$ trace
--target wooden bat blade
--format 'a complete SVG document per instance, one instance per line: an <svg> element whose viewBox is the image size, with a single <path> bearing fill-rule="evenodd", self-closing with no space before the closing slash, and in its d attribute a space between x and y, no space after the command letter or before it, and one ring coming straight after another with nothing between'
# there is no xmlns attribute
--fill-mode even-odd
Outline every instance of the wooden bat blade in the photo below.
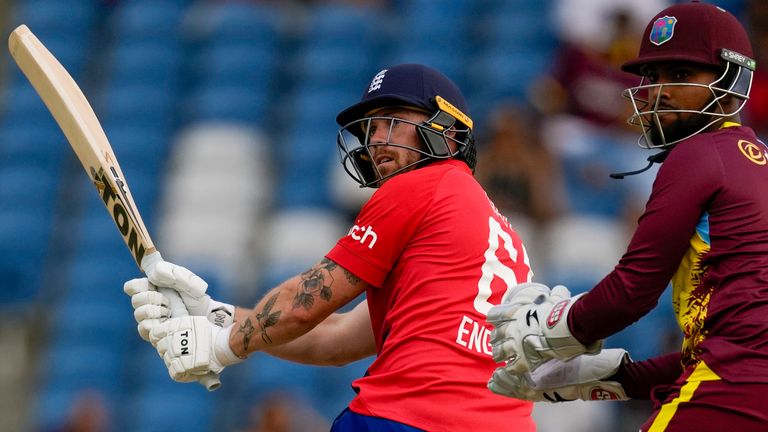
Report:
<svg viewBox="0 0 768 432"><path fill-rule="evenodd" d="M137 264L140 268L143 257L154 252L155 248L135 204L123 174L108 140L91 106L78 85L61 64L25 25L21 25L12 32L9 38L9 50L16 63L30 82L55 119L96 188Z"/></svg>

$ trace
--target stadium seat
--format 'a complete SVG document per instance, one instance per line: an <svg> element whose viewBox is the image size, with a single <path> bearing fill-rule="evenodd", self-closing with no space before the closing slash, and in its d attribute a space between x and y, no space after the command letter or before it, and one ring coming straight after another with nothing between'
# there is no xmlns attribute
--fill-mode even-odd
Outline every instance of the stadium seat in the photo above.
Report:
<svg viewBox="0 0 768 432"><path fill-rule="evenodd" d="M319 387L319 377L324 371L323 367L303 365L265 355L253 357L241 365L244 373L243 380L244 388L251 397L275 391L277 390L300 395L308 399L312 399L313 394L322 392L324 390Z"/></svg>
<svg viewBox="0 0 768 432"><path fill-rule="evenodd" d="M69 337L50 346L40 365L42 378L43 389L54 389L73 390L94 388L101 390L106 394L119 395L123 385L121 379L126 353L118 351L119 345L102 346L92 343L84 338Z"/></svg>
<svg viewBox="0 0 768 432"><path fill-rule="evenodd" d="M46 119L52 128L56 127L54 121L50 115L42 100L38 97L36 92L32 86L22 74L20 70L14 67L9 70L8 85L5 90L4 101L5 108L3 112L4 124L4 128L13 126L18 122L24 122L25 126L33 121L25 120L29 117L34 117L34 120Z"/></svg>
<svg viewBox="0 0 768 432"><path fill-rule="evenodd" d="M69 264L67 276L61 281L67 285L59 288L68 299L85 300L92 299L100 301L107 307L129 307L131 301L122 291L124 282L142 276L138 267L133 261L119 234L114 226L103 223L93 228L90 233L82 234L73 254L73 261ZM111 223L108 217L102 217L101 219ZM99 222L96 218L92 222Z"/></svg>
<svg viewBox="0 0 768 432"><path fill-rule="evenodd" d="M69 36L84 40L84 36L94 29L96 22L98 5L92 1L83 1L73 2L65 0L29 0L18 3L13 22L24 23L39 37L39 33L45 32L46 34L60 36ZM41 39L46 45L54 39L46 40Z"/></svg>
<svg viewBox="0 0 768 432"><path fill-rule="evenodd" d="M153 39L148 41L118 41L109 56L109 86L114 87L131 86L152 86L158 91L166 92L172 96L179 85L180 72L183 52L177 42Z"/></svg>
<svg viewBox="0 0 768 432"><path fill-rule="evenodd" d="M167 430L206 431L219 429L212 424L215 419L219 401L233 396L236 383L226 378L233 376L229 369L224 373L230 373L223 378L223 387L212 394L196 383L179 383L172 380L162 360L150 345L142 341L135 350L131 365L127 373L131 380L131 392L122 400L127 409L123 413L126 430L133 431L160 431ZM169 425L173 425L169 430Z"/></svg>
<svg viewBox="0 0 768 432"><path fill-rule="evenodd" d="M113 414L120 408L111 397L100 390L91 388L63 388L58 385L51 388L42 390L37 396L31 407L28 411L32 430L47 431L58 430L73 420L72 416L77 416L76 410L83 411L82 405L87 405L89 414L95 417L104 415L103 421L110 423L118 430L123 430L118 422L113 419Z"/></svg>
<svg viewBox="0 0 768 432"><path fill-rule="evenodd" d="M15 110L12 115L6 115L0 123L0 165L10 166L19 164L33 166L48 170L48 176L55 176L59 174L63 163L67 157L71 157L69 147L63 134L56 126L53 120L47 112L42 115L38 113L24 113Z"/></svg>
<svg viewBox="0 0 768 432"><path fill-rule="evenodd" d="M296 72L305 89L310 86L315 89L329 91L343 91L358 95L360 92L361 84L367 81L376 72L372 68L370 62L365 60L367 50L357 51L344 46L336 47L307 47L295 54L292 70ZM327 102L333 102L330 98Z"/></svg>
<svg viewBox="0 0 768 432"><path fill-rule="evenodd" d="M196 54L192 68L195 69L191 72L196 79L209 85L244 85L251 86L256 90L263 92L268 92L272 90L272 83L275 79L275 73L279 61L276 47L260 43L231 43L227 44L219 41L215 42L211 41Z"/></svg>
<svg viewBox="0 0 768 432"><path fill-rule="evenodd" d="M30 164L0 164L0 208L5 209L21 208L33 214L52 215L54 208L54 203L52 197L56 196L60 188L58 172L47 167Z"/></svg>
<svg viewBox="0 0 768 432"><path fill-rule="evenodd" d="M304 39L310 47L346 46L353 52L364 52L372 46L376 37L383 28L374 21L374 10L361 6L346 5L339 3L320 3L312 6L309 11L309 23L305 30Z"/></svg>
<svg viewBox="0 0 768 432"><path fill-rule="evenodd" d="M474 88L489 95L491 100L498 100L504 98L511 98L519 100L524 100L530 84L548 70L551 59L551 52L536 50L516 50L516 48L496 47L496 48L478 53L467 70L469 83ZM524 57L525 61L521 61Z"/></svg>
<svg viewBox="0 0 768 432"><path fill-rule="evenodd" d="M541 238L542 253L546 258L546 273L544 283L551 284L566 284L574 295L589 289L612 270L625 250L628 234L623 226L618 220L603 216L568 214L550 223ZM600 238L599 243L593 240Z"/></svg>
<svg viewBox="0 0 768 432"><path fill-rule="evenodd" d="M250 43L274 45L279 42L284 10L267 4L255 2L202 2L189 10L189 14L185 29L185 37L195 44L205 41L216 41L227 44L232 43Z"/></svg>
<svg viewBox="0 0 768 432"><path fill-rule="evenodd" d="M452 50L450 55L442 51L420 45L415 45L405 42L394 49L390 56L390 63L394 64L405 63L421 63L436 69L443 73L456 83L459 88L465 88L465 83L466 79L465 74L467 56L461 54Z"/></svg>
<svg viewBox="0 0 768 432"><path fill-rule="evenodd" d="M172 430L198 431L216 430L212 423L215 415L215 405L208 399L206 394L196 394L189 391L188 387L197 384L186 384L185 391L177 390L173 392L167 391L149 392L137 395L133 400L134 404L131 417L128 421L133 425L128 428L135 431L150 430L168 430L168 425L173 425ZM183 384L171 382L175 388ZM200 391L205 391L201 387Z"/></svg>
<svg viewBox="0 0 768 432"><path fill-rule="evenodd" d="M628 327L606 339L606 347L615 348L623 348L627 350L635 361L640 361L678 350L681 345L681 333L676 321L672 303L671 288L668 287L659 300L657 306L646 315Z"/></svg>
<svg viewBox="0 0 768 432"><path fill-rule="evenodd" d="M363 359L341 367L326 367L321 370L317 377L317 387L322 390L313 394L313 399L314 405L318 410L322 414L329 418L333 418L344 409L355 396L355 392L352 388L352 382L357 379L363 377L373 360L372 356L371 358Z"/></svg>
<svg viewBox="0 0 768 432"><path fill-rule="evenodd" d="M40 287L41 268L44 264L49 250L52 219L51 214L35 213L30 213L24 208L6 209L0 211L0 270L0 274L5 282L7 289L0 290L0 303L30 302L34 299Z"/></svg>
<svg viewBox="0 0 768 432"><path fill-rule="evenodd" d="M167 112L165 102L148 100L146 110L139 110L134 118L127 118L129 107L140 102L137 98L136 100L119 102L116 110L110 112L103 126L122 168L126 170L138 170L148 175L157 176L162 168L170 146L172 128L167 119L153 119L153 116L164 116Z"/></svg>
<svg viewBox="0 0 768 432"><path fill-rule="evenodd" d="M160 2L149 0L133 0L128 2L122 2L117 5L115 12L112 16L112 24L111 29L117 38L123 41L135 41L152 40L159 41L177 39L179 32L179 26L190 0L168 0Z"/></svg>
<svg viewBox="0 0 768 432"><path fill-rule="evenodd" d="M267 266L283 262L291 263L308 268L313 265L331 249L348 228L339 214L332 210L321 208L304 207L279 211L274 214L261 244L264 249Z"/></svg>
<svg viewBox="0 0 768 432"><path fill-rule="evenodd" d="M206 121L229 121L260 125L265 123L268 106L268 97L245 85L234 85L232 86L204 86L198 89L184 102L183 111L184 124Z"/></svg>

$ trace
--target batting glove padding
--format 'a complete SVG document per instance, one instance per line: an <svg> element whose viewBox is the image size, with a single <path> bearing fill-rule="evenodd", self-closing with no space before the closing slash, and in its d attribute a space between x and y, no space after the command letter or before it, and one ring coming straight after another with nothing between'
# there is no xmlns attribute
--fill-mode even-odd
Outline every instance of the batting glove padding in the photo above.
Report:
<svg viewBox="0 0 768 432"><path fill-rule="evenodd" d="M494 361L507 363L506 368L513 373L522 373L534 370L549 359L567 360L581 354L599 352L602 346L602 340L585 346L573 337L567 324L567 317L571 307L581 295L571 298L568 289L561 285L556 286L547 294L548 287L540 284L521 284L510 292L501 305L491 308L486 319L495 327L491 337ZM532 297L532 290L538 290L542 295Z"/></svg>
<svg viewBox="0 0 768 432"><path fill-rule="evenodd" d="M171 288L179 293L189 315L196 316L205 316L213 323L221 327L228 327L233 323L235 306L213 300L206 292L208 285L205 281L186 268L166 261L160 261L146 269L147 278L153 286Z"/></svg>
<svg viewBox="0 0 768 432"><path fill-rule="evenodd" d="M149 334L152 327L158 323L170 317L171 313L169 307L170 303L168 298L157 290L158 289L145 278L131 280L125 283L123 288L125 293L130 296L138 331L142 339L149 341Z"/></svg>
<svg viewBox="0 0 768 432"><path fill-rule="evenodd" d="M153 327L150 336L151 340L156 346L158 353L163 359L172 379L181 382L188 382L196 380L197 376L212 372L218 374L227 366L238 363L243 360L235 355L229 344L229 338L233 326L223 328L212 323L205 317L196 316L171 318Z"/></svg>
<svg viewBox="0 0 768 432"><path fill-rule="evenodd" d="M554 402L570 401L579 399L588 401L597 400L627 400L628 398L621 384L607 379L614 375L622 364L631 361L626 351L622 349L606 349L595 355L581 355L565 362L555 359L546 362L532 372L516 374L503 367L496 369L487 386L492 392L509 397L537 402L545 401Z"/></svg>

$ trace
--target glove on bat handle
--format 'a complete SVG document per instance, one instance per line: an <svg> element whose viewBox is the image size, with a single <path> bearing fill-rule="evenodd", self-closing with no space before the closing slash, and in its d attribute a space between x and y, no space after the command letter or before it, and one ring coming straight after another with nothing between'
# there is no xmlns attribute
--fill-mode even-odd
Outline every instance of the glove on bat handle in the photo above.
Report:
<svg viewBox="0 0 768 432"><path fill-rule="evenodd" d="M180 317L189 315L180 295L176 290L164 287L161 287L157 289L169 299L169 306L171 313L171 317ZM209 391L213 391L217 389L221 386L221 382L217 373L209 372L207 374L199 376L196 380Z"/></svg>
<svg viewBox="0 0 768 432"><path fill-rule="evenodd" d="M188 316L187 310L179 293L173 289L165 287L158 287L159 291L168 298L171 317L177 317ZM209 391L213 391L217 389L222 385L218 373L210 372L205 375L202 375L197 378L198 382ZM141 262L140 266L145 273L162 260L161 254L155 250L144 256Z"/></svg>

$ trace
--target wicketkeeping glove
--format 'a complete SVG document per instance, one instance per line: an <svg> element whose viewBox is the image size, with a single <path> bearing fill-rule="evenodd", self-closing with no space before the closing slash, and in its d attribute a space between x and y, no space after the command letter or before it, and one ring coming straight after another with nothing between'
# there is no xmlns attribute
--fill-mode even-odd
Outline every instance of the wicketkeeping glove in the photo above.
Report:
<svg viewBox="0 0 768 432"><path fill-rule="evenodd" d="M532 372L517 374L510 371L505 367L498 368L493 374L487 386L494 393L510 397L537 402L545 401L554 402L570 401L579 399L588 401L597 400L624 400L628 399L621 384L607 379L616 373L621 365L632 360L624 349L606 349L595 355L580 355L566 362L555 359L546 362Z"/></svg>
<svg viewBox="0 0 768 432"><path fill-rule="evenodd" d="M581 354L599 352L602 346L602 340L585 346L573 337L567 324L567 316L571 307L581 295L571 298L568 289L561 285L555 286L548 295L544 292L550 289L540 284L521 284L513 289L505 298L501 304L490 309L485 319L496 328L491 334L494 361L507 363L507 369L515 374L534 370L546 361L552 358L567 360ZM544 295L532 299L531 291L537 289Z"/></svg>
<svg viewBox="0 0 768 432"><path fill-rule="evenodd" d="M207 318L199 316L189 316L178 318L171 318L151 328L150 339L163 359L172 379L181 382L188 382L196 380L198 375L204 375L210 372L218 374L227 366L241 362L243 359L236 356L229 345L229 339L233 326L223 328L210 322Z"/></svg>

